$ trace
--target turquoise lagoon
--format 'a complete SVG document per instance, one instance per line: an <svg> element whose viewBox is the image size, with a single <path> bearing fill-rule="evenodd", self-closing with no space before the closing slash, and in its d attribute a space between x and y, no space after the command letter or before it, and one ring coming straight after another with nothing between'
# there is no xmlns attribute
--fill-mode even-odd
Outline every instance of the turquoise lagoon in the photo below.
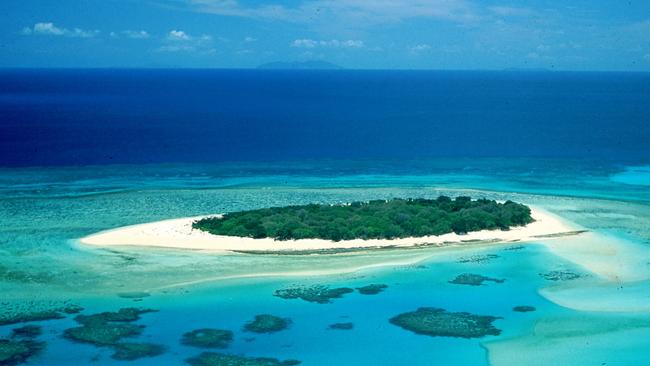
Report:
<svg viewBox="0 0 650 366"><path fill-rule="evenodd" d="M145 326L141 335L127 340L165 345L164 354L127 361L112 360L113 349L72 342L63 337L64 330L78 325L70 314L61 319L31 322L42 326L44 331L38 339L47 343L45 350L29 359L27 365L62 365L79 364L178 365L206 350L180 344L181 334L201 327L233 330L235 337L228 348L217 351L236 355L300 360L304 365L644 365L650 358L650 191L647 167L634 167L600 161L543 160L459 159L412 162L382 161L317 161L280 164L238 163L211 165L109 165L100 167L0 168L0 286L4 314L53 309L70 302L84 307L82 315L128 307L145 307L159 311L142 315L137 323ZM610 253L623 276L614 278L551 250L541 243L476 244L463 247L368 251L323 255L290 255L210 254L190 251L129 248L87 248L75 240L101 230L162 219L279 205L402 197L435 197L441 194L506 199L537 205L590 231L586 234L556 239L555 244L578 245L605 243L621 250ZM388 323L392 316L422 307L437 307L452 311L500 317L493 324L502 331L501 335L472 339L420 336ZM355 288L374 283L389 286L376 296L352 292L325 305L273 296L275 290L300 286L323 285ZM241 328L257 314L271 314L292 319L289 328L275 333L255 334ZM487 282L482 286L467 286L448 283L462 272L506 280L502 283ZM579 278L553 281L543 275L556 272L577 274ZM329 329L330 324L352 322L352 330ZM0 326L0 335L6 336L22 324ZM514 312L513 306L535 306L536 312Z"/></svg>

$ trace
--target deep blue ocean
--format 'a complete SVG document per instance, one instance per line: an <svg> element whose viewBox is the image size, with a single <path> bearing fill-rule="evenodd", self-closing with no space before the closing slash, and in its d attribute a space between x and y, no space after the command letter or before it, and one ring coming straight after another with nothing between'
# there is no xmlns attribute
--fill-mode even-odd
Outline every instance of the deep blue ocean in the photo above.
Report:
<svg viewBox="0 0 650 366"><path fill-rule="evenodd" d="M492 72L470 71L324 71L199 70L6 70L0 71L0 166L84 165L88 164L250 161L324 159L412 159L450 157L487 157L586 158L636 162L650 160L650 73Z"/></svg>

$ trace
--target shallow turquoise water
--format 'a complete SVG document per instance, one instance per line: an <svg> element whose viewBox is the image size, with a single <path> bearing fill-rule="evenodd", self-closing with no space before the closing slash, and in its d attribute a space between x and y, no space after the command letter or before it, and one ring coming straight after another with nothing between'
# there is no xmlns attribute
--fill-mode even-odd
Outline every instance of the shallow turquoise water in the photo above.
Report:
<svg viewBox="0 0 650 366"><path fill-rule="evenodd" d="M650 188L641 179L623 180L620 176L639 169L604 163L490 159L477 161L383 162L305 162L279 166L268 164L172 165L2 169L0 173L0 286L4 306L20 304L34 308L48 308L52 302L69 300L85 307L84 314L139 305L160 311L143 315L144 335L133 339L164 344L168 348L164 355L132 361L112 361L109 349L73 343L61 337L63 330L77 324L70 318L40 322L46 331L41 338L49 343L45 351L28 362L33 365L98 364L175 365L203 350L180 345L181 334L205 326L234 330L235 340L225 353L301 360L305 365L441 364L456 365L519 364L531 361L519 358L538 349L538 364L584 364L599 361L610 365L643 364L650 342L639 341L650 334L650 314L643 311L618 313L575 310L555 304L538 293L549 286L572 288L600 282L597 276L533 243L520 250L506 250L504 245L452 250L445 249L391 250L332 255L294 256L218 255L170 250L92 249L81 247L73 240L104 229L162 219L260 207L312 202L341 202L379 198L467 194L498 199L509 199L539 205L592 231L644 246L650 245ZM416 335L388 323L390 317L425 306L503 317L493 323L504 333L479 339L439 338ZM369 297L354 292L325 305L273 297L274 290L294 285L322 284L355 288L371 283L383 283L389 286L383 293ZM243 324L261 312L292 318L291 328L274 334L254 335L241 331ZM478 287L454 285L447 282L462 273L474 273L507 280ZM647 302L650 285L646 280L631 284L624 301ZM573 281L551 282L538 275L553 270L569 270L586 277ZM498 254L497 258L481 263L458 263L459 258L482 254ZM152 295L139 301L122 298L117 293L147 291ZM347 331L326 329L330 323L353 321L355 329ZM618 351L601 352L584 345L605 341ZM510 309L517 305L535 305L536 312L516 313ZM305 276L298 273L316 269L332 273L324 276ZM0 333L7 335L14 326L3 326ZM540 346L552 344L557 355ZM260 274L253 278L236 278L252 273ZM589 294L598 298L597 285ZM558 332L568 328L576 330L570 334ZM584 352L574 351L578 343Z"/></svg>

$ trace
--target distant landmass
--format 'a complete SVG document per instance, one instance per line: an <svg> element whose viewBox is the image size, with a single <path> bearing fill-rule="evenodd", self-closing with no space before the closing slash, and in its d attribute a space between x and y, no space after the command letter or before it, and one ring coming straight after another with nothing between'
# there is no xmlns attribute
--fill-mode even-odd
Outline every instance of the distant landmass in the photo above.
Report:
<svg viewBox="0 0 650 366"><path fill-rule="evenodd" d="M330 70L343 69L343 67L329 62L323 61L305 61L303 62L295 61L293 62L276 62L266 63L258 66L258 69L295 70Z"/></svg>

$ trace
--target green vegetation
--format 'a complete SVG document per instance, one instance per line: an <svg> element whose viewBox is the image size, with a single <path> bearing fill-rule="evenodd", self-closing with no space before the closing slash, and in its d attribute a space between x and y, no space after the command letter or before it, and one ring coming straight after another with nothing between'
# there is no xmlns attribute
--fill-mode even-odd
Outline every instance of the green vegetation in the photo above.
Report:
<svg viewBox="0 0 650 366"><path fill-rule="evenodd" d="M474 286L479 286L483 285L483 283L488 281L496 283L502 283L506 280L500 279L492 278L476 274L465 273L459 275L454 279L447 282L454 284Z"/></svg>
<svg viewBox="0 0 650 366"><path fill-rule="evenodd" d="M183 334L181 341L185 345L203 348L227 348L233 339L233 332L228 330L205 328L201 328Z"/></svg>
<svg viewBox="0 0 650 366"><path fill-rule="evenodd" d="M404 199L378 200L340 205L311 204L299 206L277 207L230 213L220 217L207 218L193 222L193 228L202 230L217 235L259 238L272 238L280 240L315 238L337 241L356 239L388 239L440 235L453 232L460 234L487 229L496 229L507 230L511 227L525 225L533 221L529 207L510 201L503 203L485 199L473 200L469 197L460 196L454 199L444 196L434 199Z"/></svg>
<svg viewBox="0 0 650 366"><path fill-rule="evenodd" d="M344 295L353 292L354 290L346 287L338 288L330 288L324 285L314 285L307 287L298 287L276 290L274 293L275 296L285 299L301 299L305 301L318 303L321 304L325 304L330 303L332 299L340 298Z"/></svg>
<svg viewBox="0 0 650 366"><path fill-rule="evenodd" d="M257 333L271 333L280 331L288 328L291 323L291 320L287 318L283 318L268 314L255 315L255 319L245 324L244 329L245 331Z"/></svg>
<svg viewBox="0 0 650 366"><path fill-rule="evenodd" d="M260 357L249 357L212 352L204 352L197 356L186 360L187 363L192 366L294 366L299 364L302 362L295 360L280 361L274 358Z"/></svg>
<svg viewBox="0 0 650 366"><path fill-rule="evenodd" d="M443 309L428 307L424 307L412 312L400 314L388 320L393 324L418 334L435 337L439 336L446 337L473 338L479 338L488 335L498 335L502 332L491 324L500 317L476 315L465 312L449 312Z"/></svg>

